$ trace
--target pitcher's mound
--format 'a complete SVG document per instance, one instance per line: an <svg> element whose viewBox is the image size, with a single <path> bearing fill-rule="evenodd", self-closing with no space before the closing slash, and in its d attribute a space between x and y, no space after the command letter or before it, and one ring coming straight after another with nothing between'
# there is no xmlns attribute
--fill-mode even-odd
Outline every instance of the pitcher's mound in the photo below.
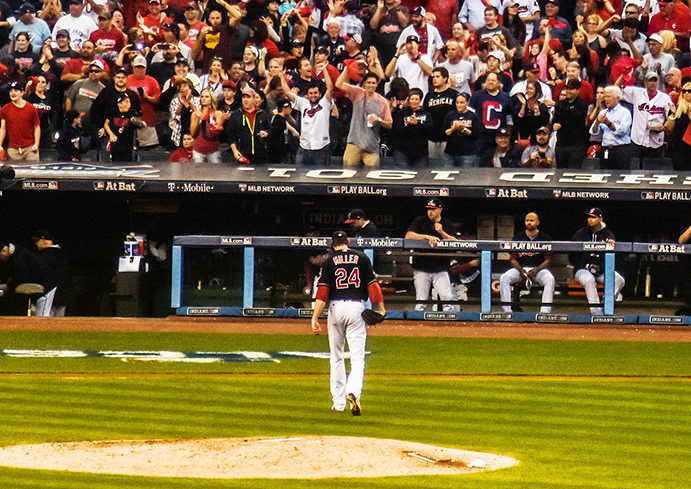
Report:
<svg viewBox="0 0 691 489"><path fill-rule="evenodd" d="M372 477L418 475L451 475L498 469L518 464L517 460L505 456L446 448L395 440L347 437L286 437L282 438L248 438L185 440L112 441L60 443L0 447L0 465L22 468L148 476L204 478L305 478Z"/></svg>

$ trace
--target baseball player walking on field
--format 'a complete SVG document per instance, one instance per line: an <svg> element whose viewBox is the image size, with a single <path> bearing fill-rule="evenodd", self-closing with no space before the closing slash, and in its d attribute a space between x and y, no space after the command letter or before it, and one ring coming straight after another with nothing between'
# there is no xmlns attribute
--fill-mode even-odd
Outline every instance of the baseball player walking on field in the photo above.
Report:
<svg viewBox="0 0 691 489"><path fill-rule="evenodd" d="M349 249L347 234L343 231L336 231L332 236L332 250L324 263L318 283L315 305L311 322L312 331L318 335L322 330L318 321L319 316L328 303L328 330L330 349L330 384L333 402L332 411L343 411L348 400L353 415L359 416L361 412L360 400L363 384L365 360L366 325L362 315L365 310L365 301L369 298L373 305L377 306L379 313L384 317L385 311L381 289L376 281L372 265L367 255L359 251ZM350 375L346 375L344 346L347 340L349 346L351 370Z"/></svg>

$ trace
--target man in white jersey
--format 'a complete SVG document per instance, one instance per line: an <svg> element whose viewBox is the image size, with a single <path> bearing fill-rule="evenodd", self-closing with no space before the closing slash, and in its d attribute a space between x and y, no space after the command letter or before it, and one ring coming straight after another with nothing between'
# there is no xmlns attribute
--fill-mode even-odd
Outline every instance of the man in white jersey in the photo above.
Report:
<svg viewBox="0 0 691 489"><path fill-rule="evenodd" d="M292 103L294 109L300 111L301 121L299 146L295 161L296 165L313 165L323 167L328 163L328 153L330 141L329 132L331 111L333 104L333 82L328 74L323 78L327 89L322 97L321 90L322 84L320 80L313 79L308 86L306 97L302 97L292 92L289 87L284 73L280 71L279 75L282 85L283 92Z"/></svg>
<svg viewBox="0 0 691 489"><path fill-rule="evenodd" d="M631 130L631 140L635 148L635 156L641 159L646 158L662 158L664 139L664 124L673 105L670 96L658 90L659 82L659 74L654 71L648 71L645 77L645 88L634 86L622 88L623 100L633 105L633 120ZM619 88L624 84L624 78L622 74L615 83Z"/></svg>

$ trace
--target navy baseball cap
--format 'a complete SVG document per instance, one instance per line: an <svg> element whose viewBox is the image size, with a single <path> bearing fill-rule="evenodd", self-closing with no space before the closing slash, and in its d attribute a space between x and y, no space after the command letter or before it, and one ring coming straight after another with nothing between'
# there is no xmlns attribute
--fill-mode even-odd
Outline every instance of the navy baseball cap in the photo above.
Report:
<svg viewBox="0 0 691 489"><path fill-rule="evenodd" d="M333 240L337 240L348 239L347 233L346 232L342 230L338 230L333 233L331 238L333 242Z"/></svg>
<svg viewBox="0 0 691 489"><path fill-rule="evenodd" d="M29 13L35 14L36 10L34 6L32 4L28 3L24 3L16 10L14 12L15 15L20 16Z"/></svg>
<svg viewBox="0 0 691 489"><path fill-rule="evenodd" d="M431 198L427 201L426 208L430 209L431 208L442 208L442 204L440 199L435 197L436 198Z"/></svg>
<svg viewBox="0 0 691 489"><path fill-rule="evenodd" d="M591 217L602 218L603 216L602 210L598 208L591 208L588 213L588 216Z"/></svg>
<svg viewBox="0 0 691 489"><path fill-rule="evenodd" d="M361 209L354 209L352 210L351 210L345 223L351 223L359 219L366 219L366 217L365 212Z"/></svg>

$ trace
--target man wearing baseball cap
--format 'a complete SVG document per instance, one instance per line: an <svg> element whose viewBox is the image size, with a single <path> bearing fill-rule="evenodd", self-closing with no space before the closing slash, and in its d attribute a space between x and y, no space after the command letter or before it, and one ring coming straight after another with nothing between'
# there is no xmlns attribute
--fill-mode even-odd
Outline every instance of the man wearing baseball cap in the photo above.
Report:
<svg viewBox="0 0 691 489"><path fill-rule="evenodd" d="M633 105L633 119L631 131L631 140L635 156L642 160L644 158L662 158L665 135L665 129L664 125L670 112L670 106L674 107L669 95L658 90L661 77L657 71L648 71L645 75L645 88L636 86L629 86L622 89L623 96L622 100ZM616 82L617 86L622 87L624 77L620 76ZM654 34L649 39L660 36Z"/></svg>
<svg viewBox="0 0 691 489"><path fill-rule="evenodd" d="M432 72L433 63L429 56L419 53L419 39L417 35L410 35L406 40L405 44L399 46L396 54L386 68L385 73L388 77L395 76L403 78L407 80L410 88L417 88L421 90L426 94L429 86L428 79Z"/></svg>
<svg viewBox="0 0 691 489"><path fill-rule="evenodd" d="M16 47L15 39L17 34L21 32L28 32L30 36L32 48L34 52L41 52L43 44L51 35L50 29L45 21L36 17L36 9L31 3L24 3L18 9L14 11L14 16L16 20L9 34L9 38L8 53L14 51ZM7 22L7 19L2 20Z"/></svg>
<svg viewBox="0 0 691 489"><path fill-rule="evenodd" d="M434 26L427 24L425 18L426 12L424 8L420 6L413 9L410 16L410 23L401 33L397 42L397 48L405 44L410 36L416 36L418 39L419 55L427 54L430 59L434 59L436 54L443 46L443 42L440 33Z"/></svg>
<svg viewBox="0 0 691 489"><path fill-rule="evenodd" d="M137 137L141 147L154 146L159 144L156 128L155 106L159 102L161 95L161 89L159 83L151 76L147 75L147 60L141 55L135 58L132 63L133 70L133 74L128 76L127 88L136 92L140 101L142 120L146 123L146 127L141 127L137 129Z"/></svg>
<svg viewBox="0 0 691 489"><path fill-rule="evenodd" d="M59 30L66 30L70 33L71 43L71 48L76 51L80 50L82 43L88 40L92 32L98 30L98 26L90 17L83 13L84 7L84 0L68 0L69 8L69 14L62 17L56 22L53 28L53 38Z"/></svg>
<svg viewBox="0 0 691 489"><path fill-rule="evenodd" d="M677 39L677 48L681 51L686 53L689 49L689 38L691 34L691 19L689 15L689 11L685 4L678 5L671 0L658 0L660 11L651 18L648 27L647 33L649 37L664 30L670 30L674 32Z"/></svg>
<svg viewBox="0 0 691 489"><path fill-rule="evenodd" d="M535 33L539 31L540 22L546 19L551 27L550 34L551 38L559 40L562 43L564 50L571 49L573 32L569 21L559 15L560 11L560 0L546 0L544 4L544 9L546 16L536 21L533 26L533 37L536 38ZM569 15L573 15L565 5L565 14Z"/></svg>
<svg viewBox="0 0 691 489"><path fill-rule="evenodd" d="M348 215L345 223L350 225L353 230L353 237L358 238L369 238L378 236L378 230L376 224L367 218L367 217L363 209L352 209Z"/></svg>
<svg viewBox="0 0 691 489"><path fill-rule="evenodd" d="M653 34L648 37L648 53L644 54L643 58L647 63L647 69L642 69L636 70L640 81L641 75L645 81L645 74L652 71L658 75L659 83L659 87L663 90L666 86L666 76L669 70L676 66L675 58L670 54L663 51L662 37L658 34Z"/></svg>
<svg viewBox="0 0 691 489"><path fill-rule="evenodd" d="M94 43L97 52L101 53L105 52L118 53L124 48L127 42L127 38L121 30L113 25L112 19L112 15L108 10L103 10L97 17L97 21L98 29L92 32L88 39Z"/></svg>
<svg viewBox="0 0 691 489"><path fill-rule="evenodd" d="M568 80L564 86L563 91L565 98L556 103L553 119L553 128L557 133L557 141L555 149L555 156L561 168L581 168L586 151L588 139L588 128L586 124L586 119L588 111L588 104L578 95L582 85L580 80Z"/></svg>
<svg viewBox="0 0 691 489"><path fill-rule="evenodd" d="M74 82L67 93L65 104L65 109L68 110L74 109L78 112L87 114L82 121L83 127L91 127L89 114L92 105L99 94L105 87L100 79L106 63L102 60L98 59L94 59L89 66L88 77Z"/></svg>
<svg viewBox="0 0 691 489"><path fill-rule="evenodd" d="M522 153L521 164L522 167L537 168L556 168L556 161L554 149L549 146L549 141L551 133L549 126L542 126L536 130L534 139L536 144L528 146Z"/></svg>
<svg viewBox="0 0 691 489"><path fill-rule="evenodd" d="M429 300L431 289L435 290L444 304L443 311L459 311L458 305L451 304L455 300L448 272L450 260L446 257L428 256L415 254L412 261L414 283L416 294L416 310L425 311L425 301ZM433 248L442 240L456 240L456 227L449 221L441 217L442 211L442 201L438 198L434 197L427 200L425 207L427 212L426 216L417 217L410 226L405 235L405 239L423 239L428 241Z"/></svg>
<svg viewBox="0 0 691 489"><path fill-rule="evenodd" d="M569 252L569 260L574 267L576 281L583 286L590 306L591 314L604 314L597 291L597 283L604 284L605 277L604 272L604 253L588 251L589 252ZM605 242L613 246L616 238L603 221L603 213L601 209L594 207L587 212L587 226L579 230L572 236L571 241L582 242ZM619 273L615 271L614 297L618 297L625 284L625 280Z"/></svg>

